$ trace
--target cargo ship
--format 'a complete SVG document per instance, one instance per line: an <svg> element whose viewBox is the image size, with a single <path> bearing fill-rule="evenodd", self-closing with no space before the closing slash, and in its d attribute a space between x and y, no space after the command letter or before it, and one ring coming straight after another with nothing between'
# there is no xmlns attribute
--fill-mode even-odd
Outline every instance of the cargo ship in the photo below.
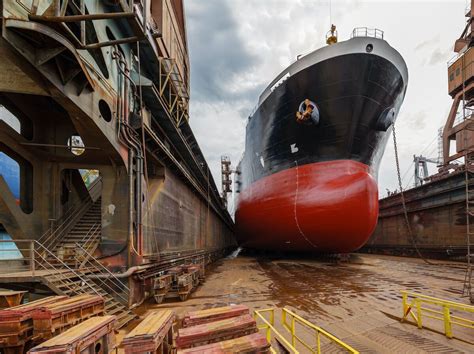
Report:
<svg viewBox="0 0 474 354"><path fill-rule="evenodd" d="M407 67L402 56L383 39L383 32L377 29L356 28L348 41L338 42L334 26L327 38L327 46L300 57L273 80L260 96L255 112L250 116L246 129L245 153L238 166L235 180L237 201L235 217L238 241L243 247L267 250L304 251L319 253L344 253L356 250L365 244L376 226L378 214L378 198L377 175L380 161L390 134L390 127L396 118L405 95L408 79Z"/></svg>

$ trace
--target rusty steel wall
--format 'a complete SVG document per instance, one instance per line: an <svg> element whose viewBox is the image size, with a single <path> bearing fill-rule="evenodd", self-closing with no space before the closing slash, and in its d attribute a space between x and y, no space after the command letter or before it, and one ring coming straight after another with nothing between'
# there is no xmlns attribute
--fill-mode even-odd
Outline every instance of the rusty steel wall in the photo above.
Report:
<svg viewBox="0 0 474 354"><path fill-rule="evenodd" d="M414 236L414 241L410 238L407 228L400 193L380 200L379 205L380 212L377 226L373 234L363 249L369 251L382 251L398 253L415 253L415 244L420 249L432 255L444 256L465 255L466 245L466 230L465 175L462 171L441 180L432 182L416 188L410 189L404 192L410 225Z"/></svg>
<svg viewBox="0 0 474 354"><path fill-rule="evenodd" d="M219 219L208 204L200 198L171 171L166 170L164 179L151 179L148 194L148 200L144 201L147 209L145 240L145 254L154 253L156 249L169 251L199 249L211 249L231 246L233 242L230 229L223 223Z"/></svg>
<svg viewBox="0 0 474 354"><path fill-rule="evenodd" d="M0 222L14 239L40 239L45 232L52 232L74 206L89 196L80 181L78 170L98 170L100 177L101 228L100 243L95 253L109 269L121 269L150 262L150 256L157 260L160 252L224 248L235 244L232 233L233 222L223 204L208 167L188 123L188 61L185 37L184 19L165 18L160 20L159 15L174 16L172 1L153 2L155 7L142 9L137 5L130 7L127 1L103 2L84 0L85 12L79 14L76 2L62 1L67 11L60 13L59 2L41 1L1 1L2 23L0 42L0 104L19 120L21 127L19 133L0 119L0 149L20 164L20 199L18 204L5 181L0 174ZM180 56L175 58L172 54L176 49L166 48L167 42L159 34L164 29L156 26L161 23L180 23L178 34L185 39L180 44ZM81 154L74 154L68 143L72 136L80 136L85 146ZM75 20L73 15L86 18L91 14L108 17L97 20ZM154 17L143 17L144 13L151 10ZM176 79L180 72L185 82Z"/></svg>

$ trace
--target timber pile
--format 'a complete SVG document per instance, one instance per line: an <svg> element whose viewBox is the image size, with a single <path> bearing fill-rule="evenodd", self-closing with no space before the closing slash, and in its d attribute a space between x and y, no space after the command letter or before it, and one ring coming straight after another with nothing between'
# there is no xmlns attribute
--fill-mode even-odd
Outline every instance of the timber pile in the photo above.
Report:
<svg viewBox="0 0 474 354"><path fill-rule="evenodd" d="M155 311L151 313L131 332L125 337L122 343L126 354L143 353L155 353L166 354L171 353L173 345L173 332L172 328L175 317L174 312L170 310L164 310L162 311Z"/></svg>
<svg viewBox="0 0 474 354"><path fill-rule="evenodd" d="M178 266L168 269L165 274L154 279L154 296L156 303L161 303L166 298L174 298L179 297L181 301L185 301L189 296L191 292L195 290L200 283L203 282L205 277L204 264L195 264Z"/></svg>
<svg viewBox="0 0 474 354"><path fill-rule="evenodd" d="M0 348L7 353L22 353L24 347L32 341L34 332L33 313L40 308L56 303L67 298L67 296L53 296L33 301L29 303L6 309L0 310Z"/></svg>
<svg viewBox="0 0 474 354"><path fill-rule="evenodd" d="M255 320L250 315L246 314L241 316L228 318L221 320L206 323L190 327L182 328L178 330L178 335L176 339L176 345L178 349L184 349L236 338L255 333L258 331Z"/></svg>
<svg viewBox="0 0 474 354"><path fill-rule="evenodd" d="M116 319L116 316L99 316L92 317L43 343L31 349L28 353L60 354L93 353L101 353L105 354L110 353L116 348L116 344L114 328Z"/></svg>
<svg viewBox="0 0 474 354"><path fill-rule="evenodd" d="M265 337L259 333L255 333L250 335L245 336L220 342L192 348L182 350L178 350L177 354L199 354L203 353L212 354L239 353L270 353L270 345Z"/></svg>
<svg viewBox="0 0 474 354"><path fill-rule="evenodd" d="M73 326L93 316L104 315L104 300L101 296L84 294L71 297L40 308L33 312L34 337L39 340L44 341Z"/></svg>
<svg viewBox="0 0 474 354"><path fill-rule="evenodd" d="M155 278L154 281L154 293L155 303L160 304L163 300L166 295L171 288L172 280L172 275L168 274L166 275L160 276Z"/></svg>
<svg viewBox="0 0 474 354"><path fill-rule="evenodd" d="M244 305L231 305L229 306L221 307L204 310L190 312L186 314L183 320L183 327L188 327L193 326L224 319L234 317L245 315L250 313L248 307Z"/></svg>

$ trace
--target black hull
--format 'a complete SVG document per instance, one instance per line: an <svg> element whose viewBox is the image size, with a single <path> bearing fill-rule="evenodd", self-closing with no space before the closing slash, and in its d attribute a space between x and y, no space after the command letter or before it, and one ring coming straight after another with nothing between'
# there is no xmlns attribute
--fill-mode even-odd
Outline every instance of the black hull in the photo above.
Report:
<svg viewBox="0 0 474 354"><path fill-rule="evenodd" d="M375 177L389 134L389 126L395 120L406 90L406 83L396 66L384 57L367 53L354 53L331 58L315 64L291 76L273 91L250 118L246 130L246 141L244 157L240 165L240 191L261 178L296 166L317 162L347 159L363 163L370 167ZM296 113L301 102L307 98L316 103L320 113L319 124L301 124L296 121Z"/></svg>

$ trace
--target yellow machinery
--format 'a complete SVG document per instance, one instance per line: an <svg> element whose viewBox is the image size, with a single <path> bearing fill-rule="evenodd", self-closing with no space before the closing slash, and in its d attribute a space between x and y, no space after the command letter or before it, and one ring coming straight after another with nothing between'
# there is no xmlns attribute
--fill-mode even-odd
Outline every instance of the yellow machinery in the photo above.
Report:
<svg viewBox="0 0 474 354"><path fill-rule="evenodd" d="M275 346L274 340L278 345L283 346L289 353L296 354L300 352L296 349L298 342L312 353L321 353L322 340L326 342L322 344L332 344L350 353L359 353L358 351L326 331L301 317L288 309L283 308L281 312L281 324L286 330L291 337L288 339L275 328L275 308L268 308L254 311L254 317L257 322L258 328L266 331L266 338L269 343ZM272 353L277 353L276 349L271 348ZM304 339L302 333L304 331Z"/></svg>
<svg viewBox="0 0 474 354"><path fill-rule="evenodd" d="M445 335L449 338L453 338L452 326L455 325L461 326L467 328L474 329L474 320L462 317L461 317L460 313L474 313L474 306L467 305L437 298L407 291L401 291L402 295L403 311L402 321L406 320L409 315L414 319L420 329L423 327L423 317L444 321L444 325Z"/></svg>

